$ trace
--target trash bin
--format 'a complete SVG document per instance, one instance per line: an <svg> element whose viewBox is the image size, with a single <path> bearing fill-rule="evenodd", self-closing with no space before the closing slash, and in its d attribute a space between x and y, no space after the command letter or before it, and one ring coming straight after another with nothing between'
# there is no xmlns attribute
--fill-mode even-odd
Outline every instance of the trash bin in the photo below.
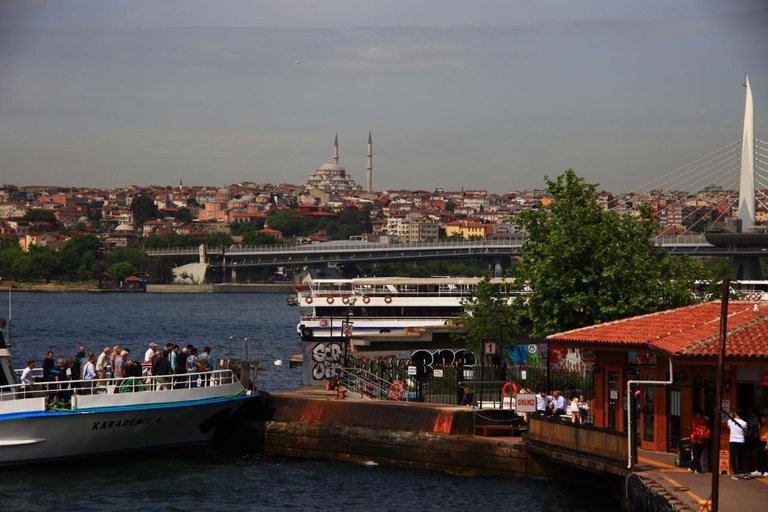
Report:
<svg viewBox="0 0 768 512"><path fill-rule="evenodd" d="M680 440L679 447L679 452L678 457L675 462L677 467L689 467L692 459L691 444L690 438L684 438Z"/></svg>

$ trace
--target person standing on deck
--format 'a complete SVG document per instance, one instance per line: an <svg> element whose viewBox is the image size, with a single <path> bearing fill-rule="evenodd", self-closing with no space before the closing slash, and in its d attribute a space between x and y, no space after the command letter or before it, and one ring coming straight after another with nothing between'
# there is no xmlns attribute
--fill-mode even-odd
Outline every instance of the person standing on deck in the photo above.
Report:
<svg viewBox="0 0 768 512"><path fill-rule="evenodd" d="M115 362L119 355L121 351L121 347L118 345L114 345L111 353L109 359L109 364L112 378L116 378L115 366Z"/></svg>
<svg viewBox="0 0 768 512"><path fill-rule="evenodd" d="M98 379L97 385L101 386L105 385L107 376L107 364L109 357L110 351L110 347L104 347L102 353L98 356L95 367L96 373Z"/></svg>
<svg viewBox="0 0 768 512"><path fill-rule="evenodd" d="M43 381L51 381L51 371L55 365L54 353L48 350L47 355L42 364L43 376Z"/></svg>

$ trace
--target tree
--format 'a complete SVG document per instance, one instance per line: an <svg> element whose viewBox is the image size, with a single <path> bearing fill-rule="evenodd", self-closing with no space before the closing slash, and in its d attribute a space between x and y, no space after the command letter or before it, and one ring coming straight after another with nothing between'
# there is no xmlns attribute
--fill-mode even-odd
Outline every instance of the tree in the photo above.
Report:
<svg viewBox="0 0 768 512"><path fill-rule="evenodd" d="M212 247L219 246L229 246L233 244L233 239L229 234L221 232L215 232L209 234L206 239L205 244Z"/></svg>
<svg viewBox="0 0 768 512"><path fill-rule="evenodd" d="M65 277L85 279L98 277L101 272L101 268L98 264L102 259L102 244L100 240L96 235L89 234L87 235L71 237L62 247L59 253L59 258L61 270Z"/></svg>
<svg viewBox="0 0 768 512"><path fill-rule="evenodd" d="M242 244L247 246L268 245L279 245L283 241L273 235L267 233L250 231L244 234Z"/></svg>
<svg viewBox="0 0 768 512"><path fill-rule="evenodd" d="M42 222L51 224L51 226L57 226L57 219L55 215L52 211L39 209L31 209L24 215L23 220L30 222Z"/></svg>
<svg viewBox="0 0 768 512"><path fill-rule="evenodd" d="M175 219L182 222L192 222L194 218L191 211L187 208L181 206L176 212L174 216Z"/></svg>
<svg viewBox="0 0 768 512"><path fill-rule="evenodd" d="M145 195L136 195L131 203L131 213L132 211L134 225L139 226L145 222L152 219L156 219L158 214L158 210L154 203L153 199Z"/></svg>
<svg viewBox="0 0 768 512"><path fill-rule="evenodd" d="M531 292L516 299L516 307L531 325L532 334L538 336L636 315L645 314L691 303L695 272L699 269L689 260L671 256L663 249L655 245L652 239L657 230L647 207L642 208L638 219L602 209L595 200L596 185L588 184L571 169L553 180L546 177L547 189L554 199L546 208L522 214L520 222L530 236L521 251L521 258L515 275L517 287L530 286Z"/></svg>
<svg viewBox="0 0 768 512"><path fill-rule="evenodd" d="M488 340L503 342L500 338L511 329L515 330L514 310L508 294L504 292L502 285L492 283L486 278L479 282L472 298L466 301L460 319L463 329L454 336L464 342L465 346L476 354L480 354L483 343Z"/></svg>
<svg viewBox="0 0 768 512"><path fill-rule="evenodd" d="M126 261L116 263L110 266L107 271L108 275L117 283L124 281L128 277L135 274L136 270L132 264Z"/></svg>

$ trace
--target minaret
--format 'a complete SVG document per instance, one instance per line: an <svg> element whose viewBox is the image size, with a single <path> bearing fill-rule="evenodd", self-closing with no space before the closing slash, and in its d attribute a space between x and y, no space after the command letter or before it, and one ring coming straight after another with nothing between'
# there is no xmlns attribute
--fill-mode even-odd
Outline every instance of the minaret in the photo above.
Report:
<svg viewBox="0 0 768 512"><path fill-rule="evenodd" d="M338 134L336 134L334 144L332 160L331 160L333 164L338 164L339 158L339 149L338 138Z"/></svg>
<svg viewBox="0 0 768 512"><path fill-rule="evenodd" d="M368 193L372 193L372 156L373 158L372 151L372 137L370 129L369 131L368 144L367 165L366 170L367 168L367 183L366 190Z"/></svg>
<svg viewBox="0 0 768 512"><path fill-rule="evenodd" d="M741 147L740 183L739 196L738 218L741 219L742 232L749 232L755 223L755 201L754 178L754 134L753 103L751 90L748 78L746 75L744 85L746 89L743 131Z"/></svg>

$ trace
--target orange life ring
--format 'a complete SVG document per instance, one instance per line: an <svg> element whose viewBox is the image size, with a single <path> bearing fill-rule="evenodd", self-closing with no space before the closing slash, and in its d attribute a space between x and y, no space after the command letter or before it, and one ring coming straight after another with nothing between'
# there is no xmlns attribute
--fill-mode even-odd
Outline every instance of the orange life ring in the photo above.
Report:
<svg viewBox="0 0 768 512"><path fill-rule="evenodd" d="M404 388L402 382L395 380L390 386L389 391L389 395L391 399L396 400L401 400L404 395Z"/></svg>
<svg viewBox="0 0 768 512"><path fill-rule="evenodd" d="M345 296L343 296L342 299L341 298L343 304L348 304L349 302L349 297Z"/></svg>
<svg viewBox="0 0 768 512"><path fill-rule="evenodd" d="M515 397L518 392L518 387L512 382L506 382L502 387L501 392L503 397Z"/></svg>
<svg viewBox="0 0 768 512"><path fill-rule="evenodd" d="M362 301L366 304L368 304L370 301L370 297L366 295L365 294L362 298Z"/></svg>
<svg viewBox="0 0 768 512"><path fill-rule="evenodd" d="M313 301L312 297L309 297L309 296L305 298L305 302L308 304L311 304Z"/></svg>
<svg viewBox="0 0 768 512"><path fill-rule="evenodd" d="M327 299L326 298L328 304L333 304L334 302L334 298L332 296L328 296Z"/></svg>
<svg viewBox="0 0 768 512"><path fill-rule="evenodd" d="M385 295L384 298L384 302L388 304L392 302L392 297L389 295Z"/></svg>

